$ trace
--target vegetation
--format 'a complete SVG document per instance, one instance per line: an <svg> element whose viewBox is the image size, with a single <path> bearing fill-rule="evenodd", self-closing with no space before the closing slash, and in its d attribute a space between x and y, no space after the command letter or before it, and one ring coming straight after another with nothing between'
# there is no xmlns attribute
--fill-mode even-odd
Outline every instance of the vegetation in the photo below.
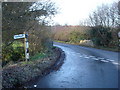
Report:
<svg viewBox="0 0 120 90"><path fill-rule="evenodd" d="M3 68L2 77L2 87L5 88L21 87L24 83L29 81L32 80L38 76L42 76L42 75L46 74L46 70L48 70L53 66L60 56L61 54L59 49L55 47L53 47L53 43L51 37L51 27L48 25L50 22L51 17L56 14L57 10L57 9L54 3L49 0L42 0L38 2L3 2L2 4L2 8L3 12L2 19L3 24L2 27L2 64ZM28 32L29 37L28 38L29 43L30 61L28 62L25 61L25 57L24 52L25 52L24 47L24 39L14 40L13 37L14 35L19 34L23 34L24 32Z"/></svg>
<svg viewBox="0 0 120 90"><path fill-rule="evenodd" d="M57 13L57 9L54 3L48 0L44 1L42 0L39 2L3 2L2 5L2 18L3 16L2 21L2 57L3 55L2 60L3 66L10 62L18 62L22 60L22 61L26 60L24 58L24 50L23 45L24 41L25 40L21 39L15 41L13 38L13 36L17 34L21 34L25 32L28 32L29 36L29 42L30 50L29 48L30 54L30 56L34 56L35 54L40 53L47 51L49 51L50 48L51 50L52 44L51 37L50 28L48 25L49 22L50 24L50 18Z"/></svg>
<svg viewBox="0 0 120 90"><path fill-rule="evenodd" d="M97 27L93 27L91 31L91 39L94 43L96 46L108 46L112 38L111 33L109 30L110 30L110 28L99 26L95 26Z"/></svg>
<svg viewBox="0 0 120 90"><path fill-rule="evenodd" d="M81 41L79 40L89 39L90 37L90 27L80 26L55 26L53 27L52 28L53 36L54 40L62 41L74 43L78 43Z"/></svg>
<svg viewBox="0 0 120 90"><path fill-rule="evenodd" d="M118 37L118 33L120 30L118 20L119 22L119 18L118 11L119 11L117 6L118 6L116 2L113 3L108 5L106 5L102 4L102 5L98 7L95 11L90 14L88 19L82 25L78 26L63 26L57 25L52 28L53 34L53 36L54 40L59 41L75 44L81 44L80 42L83 40L91 40L93 43L95 48L100 48L104 49L105 48L109 50L118 51L117 49L119 44ZM88 45L94 46L91 44L87 45L85 44L83 45L90 46Z"/></svg>
<svg viewBox="0 0 120 90"><path fill-rule="evenodd" d="M118 19L119 21L118 8L118 3L114 2L113 4L109 5L104 5L104 4L98 7L94 12L90 14L89 18L90 22L89 20L89 24L92 28L91 33L91 38L96 46L100 46L105 47L114 48L118 47L118 42L119 44L118 37L118 31L120 31L119 26Z"/></svg>
<svg viewBox="0 0 120 90"><path fill-rule="evenodd" d="M4 43L2 46L2 57L4 60L2 62L2 66L6 65L9 61L10 63L14 62L18 62L22 60L24 60L24 50L23 43L21 42L13 42L12 44L6 47Z"/></svg>
<svg viewBox="0 0 120 90"><path fill-rule="evenodd" d="M31 60L28 62L20 62L16 64L10 65L7 67L3 67L2 78L3 76L2 80L2 84L3 88L16 88L23 87L26 83L31 81L35 79L35 78L39 76L40 77L41 77L46 74L50 72L52 67L57 61L61 54L59 53L61 53L59 49L58 51L58 48L54 48L52 49L53 53L52 54L44 57L45 58L40 58L38 59L39 56L38 55L31 57L37 60Z"/></svg>

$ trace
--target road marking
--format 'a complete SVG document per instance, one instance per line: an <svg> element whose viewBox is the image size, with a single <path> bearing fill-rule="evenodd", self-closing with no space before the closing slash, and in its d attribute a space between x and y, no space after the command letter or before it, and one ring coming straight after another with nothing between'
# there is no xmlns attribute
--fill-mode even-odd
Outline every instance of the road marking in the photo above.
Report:
<svg viewBox="0 0 120 90"><path fill-rule="evenodd" d="M108 60L112 62L115 60Z"/></svg>
<svg viewBox="0 0 120 90"><path fill-rule="evenodd" d="M86 58L91 58L89 57L83 57Z"/></svg>
<svg viewBox="0 0 120 90"><path fill-rule="evenodd" d="M114 64L118 65L118 63L116 62L111 62Z"/></svg>
<svg viewBox="0 0 120 90"><path fill-rule="evenodd" d="M105 60L100 60L100 61L105 62L110 62Z"/></svg>
<svg viewBox="0 0 120 90"><path fill-rule="evenodd" d="M96 57L94 56L88 56L91 57Z"/></svg>
<svg viewBox="0 0 120 90"><path fill-rule="evenodd" d="M106 59L104 58L98 57L98 59Z"/></svg>
<svg viewBox="0 0 120 90"><path fill-rule="evenodd" d="M111 61L115 61L116 60L106 59L107 60L113 62Z"/></svg>
<svg viewBox="0 0 120 90"><path fill-rule="evenodd" d="M98 60L100 59L94 58L94 60Z"/></svg>
<svg viewBox="0 0 120 90"><path fill-rule="evenodd" d="M99 61L99 60L103 62L112 62L114 64L118 65L118 63L114 62L114 60L102 58L103 57L96 57L92 55L88 56L89 55L79 53L73 52L67 52L67 54L68 54L72 55L71 54L75 55L79 55L79 57L81 57L89 59L89 58L93 59L97 61Z"/></svg>

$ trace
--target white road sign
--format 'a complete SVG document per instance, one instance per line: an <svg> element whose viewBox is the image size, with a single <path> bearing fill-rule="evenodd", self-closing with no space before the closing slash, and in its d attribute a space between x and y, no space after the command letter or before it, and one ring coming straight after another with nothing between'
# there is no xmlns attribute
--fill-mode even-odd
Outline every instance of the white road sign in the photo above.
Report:
<svg viewBox="0 0 120 90"><path fill-rule="evenodd" d="M16 39L25 38L25 34L21 34L17 35L14 35L14 39Z"/></svg>

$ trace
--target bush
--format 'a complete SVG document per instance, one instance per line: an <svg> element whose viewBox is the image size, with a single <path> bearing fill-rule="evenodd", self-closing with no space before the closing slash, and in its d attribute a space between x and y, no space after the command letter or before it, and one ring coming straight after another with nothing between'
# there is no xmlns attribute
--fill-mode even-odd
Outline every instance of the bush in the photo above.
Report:
<svg viewBox="0 0 120 90"><path fill-rule="evenodd" d="M69 34L69 41L75 43L80 43L78 42L84 38L80 33L81 32L73 31Z"/></svg>
<svg viewBox="0 0 120 90"><path fill-rule="evenodd" d="M20 60L24 60L24 51L25 53L24 48L22 42L20 42L16 41L18 42L13 42L13 44L9 45L9 46L5 44L2 45L2 66L3 66L12 61L13 62L18 62Z"/></svg>
<svg viewBox="0 0 120 90"><path fill-rule="evenodd" d="M100 41L101 42L100 38L96 38L96 37L92 39L93 42L95 46L100 46L101 45Z"/></svg>
<svg viewBox="0 0 120 90"><path fill-rule="evenodd" d="M43 52L48 49L51 49L53 45L53 41L51 39L51 34L50 27L45 26L41 25L43 26L39 25L36 26L37 28L33 30L29 30L28 34L29 32L29 39L28 37L29 41L29 48L30 46L29 51L30 55L33 56L37 53L39 53Z"/></svg>
<svg viewBox="0 0 120 90"><path fill-rule="evenodd" d="M92 28L91 33L91 39L96 46L108 46L111 40L112 40L111 31L110 33L110 28L108 27L98 26L96 26Z"/></svg>

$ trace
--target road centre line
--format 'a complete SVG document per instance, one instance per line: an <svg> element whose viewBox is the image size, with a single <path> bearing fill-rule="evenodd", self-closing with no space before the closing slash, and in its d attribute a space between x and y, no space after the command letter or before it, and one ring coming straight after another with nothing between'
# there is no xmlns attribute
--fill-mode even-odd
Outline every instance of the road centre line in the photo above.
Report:
<svg viewBox="0 0 120 90"><path fill-rule="evenodd" d="M89 57L83 57L86 58L91 58Z"/></svg>
<svg viewBox="0 0 120 90"><path fill-rule="evenodd" d="M97 60L98 60L100 59L94 58L92 59Z"/></svg>
<svg viewBox="0 0 120 90"><path fill-rule="evenodd" d="M111 62L114 64L119 65L119 63L115 62Z"/></svg>
<svg viewBox="0 0 120 90"><path fill-rule="evenodd" d="M107 61L113 62L115 60L109 60Z"/></svg>
<svg viewBox="0 0 120 90"><path fill-rule="evenodd" d="M81 57L89 59L89 58L93 59L97 61L99 60L103 62L113 62L113 64L119 64L115 62L114 61L114 60L102 58L100 57L96 57L92 55L88 56L89 55L79 53L73 52L67 52L67 54L70 54L79 55L79 57Z"/></svg>
<svg viewBox="0 0 120 90"><path fill-rule="evenodd" d="M105 62L110 62L105 60L100 60L100 61Z"/></svg>
<svg viewBox="0 0 120 90"><path fill-rule="evenodd" d="M91 57L96 57L94 56L88 56Z"/></svg>
<svg viewBox="0 0 120 90"><path fill-rule="evenodd" d="M98 59L106 59L104 58L98 57Z"/></svg>

